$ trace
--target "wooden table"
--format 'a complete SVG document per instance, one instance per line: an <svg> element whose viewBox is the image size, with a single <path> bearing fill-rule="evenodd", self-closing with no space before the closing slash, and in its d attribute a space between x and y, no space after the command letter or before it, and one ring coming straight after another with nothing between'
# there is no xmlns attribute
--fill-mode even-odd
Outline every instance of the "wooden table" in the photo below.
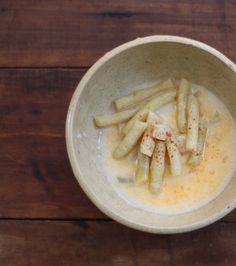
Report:
<svg viewBox="0 0 236 266"><path fill-rule="evenodd" d="M236 265L236 210L220 221L208 227L194 232L176 235L153 235L140 232L127 228L111 220L99 211L89 200L82 191L73 175L67 156L65 144L65 121L68 105L75 87L89 67L103 54L121 43L143 36L158 34L170 34L190 37L207 43L220 50L236 62L236 0L164 1L122 0L118 1L86 0L53 0L41 1L25 0L13 1L1 0L0 5L0 158L0 266L35 266L50 265L54 266L95 265L143 265L147 266L184 265Z"/></svg>

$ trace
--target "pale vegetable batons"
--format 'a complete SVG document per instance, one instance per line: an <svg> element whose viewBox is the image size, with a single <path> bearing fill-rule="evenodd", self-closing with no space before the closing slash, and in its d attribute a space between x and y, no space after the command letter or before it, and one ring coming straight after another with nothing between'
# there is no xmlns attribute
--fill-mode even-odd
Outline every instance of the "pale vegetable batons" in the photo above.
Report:
<svg viewBox="0 0 236 266"><path fill-rule="evenodd" d="M150 160L148 156L144 154L142 154L139 150L138 155L138 157L136 171L135 180L137 185L144 183L148 181L149 175L149 162Z"/></svg>
<svg viewBox="0 0 236 266"><path fill-rule="evenodd" d="M145 130L147 126L147 123L136 121L133 126L128 133L121 142L115 150L113 154L114 158L116 158L118 159L123 157L129 153L134 147Z"/></svg>
<svg viewBox="0 0 236 266"><path fill-rule="evenodd" d="M154 85L154 86L147 88L142 89L135 91L128 95L120 98L115 101L115 105L117 110L121 110L133 105L139 102L148 98L154 94L162 90L167 89L173 89L174 87L174 85L170 78L169 79L165 81Z"/></svg>
<svg viewBox="0 0 236 266"><path fill-rule="evenodd" d="M190 86L189 82L185 79L182 79L179 86L177 98L177 122L178 128L181 133L186 133L187 123L187 99L190 87Z"/></svg>
<svg viewBox="0 0 236 266"><path fill-rule="evenodd" d="M189 164L194 166L198 165L201 161L203 157L204 148L206 139L208 126L208 122L206 119L202 118L200 118L199 123L198 140L197 146L197 150L192 153L189 158L188 163Z"/></svg>
<svg viewBox="0 0 236 266"><path fill-rule="evenodd" d="M151 129L151 134L154 139L165 141L167 137L168 133L170 133L172 131L170 127L166 124L155 124L157 125L153 125Z"/></svg>
<svg viewBox="0 0 236 266"><path fill-rule="evenodd" d="M191 151L192 152L197 150L198 135L199 119L199 104L197 99L194 95L190 94L189 94L188 98L187 109L187 130L186 149L187 151Z"/></svg>
<svg viewBox="0 0 236 266"><path fill-rule="evenodd" d="M153 193L155 193L159 191L162 185L165 168L165 157L166 149L165 142L161 141L157 141L156 144L152 158L150 169L150 173L149 190Z"/></svg>
<svg viewBox="0 0 236 266"><path fill-rule="evenodd" d="M99 115L94 117L95 122L98 127L105 127L115 125L120 123L125 122L128 120L136 113L138 109L136 108L128 110L127 110L107 115Z"/></svg>
<svg viewBox="0 0 236 266"><path fill-rule="evenodd" d="M142 108L131 118L123 129L124 130L122 130L124 134L127 134L130 129L133 125L135 121L145 121L149 112L152 111L154 111L158 109L164 105L172 101L173 101L176 96L176 90L168 90L166 91L162 91L160 92Z"/></svg>
<svg viewBox="0 0 236 266"><path fill-rule="evenodd" d="M169 157L170 162L171 174L174 176L179 176L182 172L182 164L180 152L179 153L177 142L176 144L175 136L174 138L171 134L167 137L166 141L166 145Z"/></svg>
<svg viewBox="0 0 236 266"><path fill-rule="evenodd" d="M195 166L202 162L208 127L220 120L219 113L216 112L215 116L211 120L202 118L204 107L199 105L203 103L197 93L193 94L189 82L184 78L180 81L178 91L171 79L148 88L142 89L116 100L115 105L118 112L108 115L100 115L94 117L95 122L98 127L103 127L116 125L121 141L114 151L112 156L117 160L127 155L136 147L138 151L137 156L137 162L135 176L129 177L119 177L119 182L124 183L134 183L139 186L147 183L151 193L158 193L162 186L166 165L166 161L170 163L170 171L172 176L177 176L181 175L183 170L182 159L190 166ZM173 110L168 108L159 111L165 113L167 109L166 121L154 112L165 105L175 101L176 99L176 117L172 115ZM134 163L133 158L129 158L131 163Z"/></svg>
<svg viewBox="0 0 236 266"><path fill-rule="evenodd" d="M140 152L150 157L152 156L155 146L155 141L152 136L152 131L151 131L153 126L156 125L162 121L162 118L154 113L153 112L149 112L147 119L148 126L144 133L140 146Z"/></svg>

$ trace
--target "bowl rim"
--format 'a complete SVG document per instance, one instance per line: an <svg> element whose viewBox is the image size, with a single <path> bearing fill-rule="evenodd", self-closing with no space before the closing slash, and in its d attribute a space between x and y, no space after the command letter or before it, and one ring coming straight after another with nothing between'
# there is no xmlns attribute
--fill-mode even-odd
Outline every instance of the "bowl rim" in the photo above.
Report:
<svg viewBox="0 0 236 266"><path fill-rule="evenodd" d="M217 213L202 220L194 223L181 226L163 227L147 226L130 220L121 216L108 207L100 200L98 196L94 194L83 180L79 165L76 159L75 150L73 147L73 138L72 129L75 112L75 108L80 96L83 91L85 86L92 76L102 65L113 57L127 49L144 44L164 42L175 43L193 46L206 52L216 57L236 74L236 65L228 58L223 54L214 48L202 42L194 40L189 38L169 35L154 35L140 38L124 43L108 52L94 63L85 74L77 86L72 96L67 113L66 124L66 144L69 160L75 177L83 190L88 197L94 204L94 205L109 217L122 224L137 230L151 233L170 234L186 232L198 229L206 226L220 219L233 210L236 206L236 198L226 207Z"/></svg>

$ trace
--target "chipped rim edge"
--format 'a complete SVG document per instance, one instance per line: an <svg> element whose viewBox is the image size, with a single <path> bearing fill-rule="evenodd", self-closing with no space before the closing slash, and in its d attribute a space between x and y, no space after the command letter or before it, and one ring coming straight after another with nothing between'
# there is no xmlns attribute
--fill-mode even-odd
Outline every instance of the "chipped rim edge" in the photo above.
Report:
<svg viewBox="0 0 236 266"><path fill-rule="evenodd" d="M236 198L227 206L217 213L203 220L181 226L165 227L161 227L149 226L132 221L116 213L108 206L100 200L99 196L95 195L83 179L80 171L80 167L76 159L75 150L73 147L73 135L72 131L76 105L85 86L95 72L105 63L113 57L127 49L144 44L162 42L168 42L189 45L205 51L216 57L236 74L236 66L233 62L220 52L214 48L201 42L188 38L178 36L162 35L154 35L141 38L138 38L132 41L123 44L115 48L108 52L93 64L83 77L77 86L71 100L68 111L66 121L66 141L67 151L73 172L76 178L83 190L89 198L95 205L99 209L109 217L122 224L137 230L151 233L168 234L181 233L199 229L213 223L226 215L236 207Z"/></svg>

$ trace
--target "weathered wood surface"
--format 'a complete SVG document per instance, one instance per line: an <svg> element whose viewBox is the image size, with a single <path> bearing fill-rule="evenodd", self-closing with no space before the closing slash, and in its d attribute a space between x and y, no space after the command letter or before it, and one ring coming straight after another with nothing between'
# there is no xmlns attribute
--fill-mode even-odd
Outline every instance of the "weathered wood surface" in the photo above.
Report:
<svg viewBox="0 0 236 266"><path fill-rule="evenodd" d="M65 122L68 105L74 89L84 72L71 70L0 70L0 145L1 149L0 158L0 217L40 217L49 218L84 217L88 218L95 217L104 217L82 192L75 179L68 161L65 143Z"/></svg>
<svg viewBox="0 0 236 266"><path fill-rule="evenodd" d="M231 224L219 223L201 230L189 233L177 235L152 235L132 230L113 222L88 222L80 221L76 222L36 221L0 221L0 243L1 247L0 258L1 265L8 266L12 265L17 266L40 266L44 265L71 266L102 266L106 265L113 266L123 265L128 266L144 265L153 266L159 265L164 266L200 265L203 266L230 266L235 265L236 257L235 249L236 237L236 224Z"/></svg>
<svg viewBox="0 0 236 266"><path fill-rule="evenodd" d="M73 0L69 1L59 0L38 1L30 0L23 0L19 1L0 1L0 67L74 67L89 66L105 53L116 46L139 37L158 34L177 35L193 38L207 43L218 49L229 56L232 60L236 60L236 21L235 17L236 11L236 2L232 0L208 0L192 1L184 0L178 1L172 0L168 1L164 0L149 0L145 1L141 0L101 1L94 0L82 1Z"/></svg>

